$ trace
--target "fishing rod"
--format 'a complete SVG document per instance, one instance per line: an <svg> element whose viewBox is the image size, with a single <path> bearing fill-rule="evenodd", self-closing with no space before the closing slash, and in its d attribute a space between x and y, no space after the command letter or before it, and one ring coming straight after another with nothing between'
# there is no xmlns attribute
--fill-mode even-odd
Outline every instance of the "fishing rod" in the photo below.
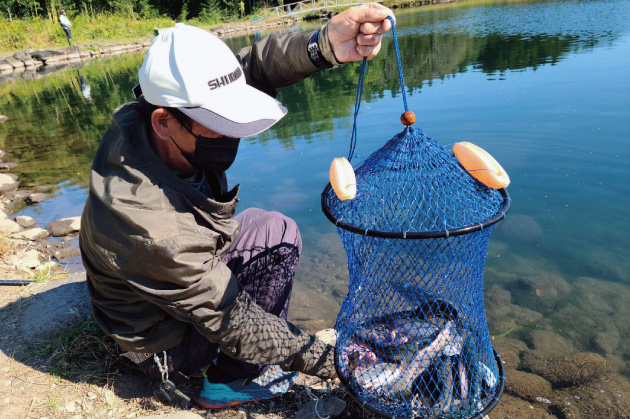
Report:
<svg viewBox="0 0 630 419"><path fill-rule="evenodd" d="M26 285L31 284L37 282L36 280L0 280L0 285L16 286L21 285Z"/></svg>

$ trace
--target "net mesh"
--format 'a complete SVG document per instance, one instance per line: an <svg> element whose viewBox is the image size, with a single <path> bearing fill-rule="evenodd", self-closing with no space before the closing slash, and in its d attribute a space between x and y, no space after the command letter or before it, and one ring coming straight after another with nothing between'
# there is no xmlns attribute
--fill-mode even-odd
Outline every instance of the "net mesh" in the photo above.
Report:
<svg viewBox="0 0 630 419"><path fill-rule="evenodd" d="M495 399L501 374L490 340L484 309L482 277L492 226L478 226L502 212L506 197L496 190L488 188L470 176L449 151L418 129L407 127L372 155L356 170L357 192L355 199L340 201L329 186L324 192L321 204L331 220L354 228L338 228L348 259L350 278L349 292L342 305L337 321L336 368L346 387L369 408L390 417L455 418L473 417L483 410ZM413 234L436 233L434 238L412 239ZM465 234L460 230L475 225L480 227ZM386 232L400 234L399 238L387 238Z"/></svg>
<svg viewBox="0 0 630 419"><path fill-rule="evenodd" d="M504 199L497 190L488 188L469 175L459 164L456 158L435 140L427 136L419 129L407 127L368 158L357 170L357 194L354 199L342 201L337 199L333 191L329 191L326 203L329 211L341 221L365 229L401 232L423 232L451 230L482 222L496 214Z"/></svg>

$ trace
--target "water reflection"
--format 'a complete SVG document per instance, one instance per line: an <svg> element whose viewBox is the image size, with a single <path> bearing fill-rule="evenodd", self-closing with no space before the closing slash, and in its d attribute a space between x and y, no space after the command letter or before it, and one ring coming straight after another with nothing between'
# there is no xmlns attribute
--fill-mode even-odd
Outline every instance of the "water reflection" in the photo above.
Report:
<svg viewBox="0 0 630 419"><path fill-rule="evenodd" d="M86 80L82 74L80 69L77 70L77 71L79 78L80 86L82 94L84 98L88 103L92 103L91 91L91 87Z"/></svg>
<svg viewBox="0 0 630 419"><path fill-rule="evenodd" d="M83 185L87 184L92 159L101 137L111 122L111 116L114 108L131 99L131 89L137 79L137 69L141 64L144 54L138 53L94 63L78 69L48 74L33 80L12 79L0 85L0 107L3 113L11 117L10 122L0 126L0 147L8 153L4 161L15 160L21 162L17 172L22 183L30 187L40 185L53 185L63 181L77 182Z"/></svg>
<svg viewBox="0 0 630 419"><path fill-rule="evenodd" d="M626 2L610 1L601 3L564 2L509 5L466 9L442 10L398 17L400 44L406 84L412 95L422 87L462 72L480 70L494 78L506 71L537 69L540 65L557 64L571 51L592 49L599 43L612 43L628 24L623 18ZM86 173L96 144L104 131L114 108L131 99L130 89L137 80L136 72L143 54L133 54L77 69L78 85L69 72L51 74L38 80L12 80L0 85L0 106L5 114L13 114L13 123L0 127L0 143L19 160L28 182L76 179L76 173ZM348 65L331 72L322 72L303 82L280 90L278 98L290 108L290 115L272 129L249 141L279 141L284 148L293 149L293 141L312 140L316 133L332 131L338 118L347 118L351 112L358 73L358 65ZM388 36L384 42L382 56L370 62L365 84L365 97L369 102L383 98L388 91L395 97L400 93L393 44ZM235 51L264 35L257 32L250 36L228 40ZM86 74L93 82L97 98L94 107L84 107L74 90L79 91L87 103L93 103L91 85L86 80ZM50 163L43 173L30 167L34 162L44 160ZM86 157L79 167L70 168L82 155ZM58 145L59 137L65 138L63 148Z"/></svg>

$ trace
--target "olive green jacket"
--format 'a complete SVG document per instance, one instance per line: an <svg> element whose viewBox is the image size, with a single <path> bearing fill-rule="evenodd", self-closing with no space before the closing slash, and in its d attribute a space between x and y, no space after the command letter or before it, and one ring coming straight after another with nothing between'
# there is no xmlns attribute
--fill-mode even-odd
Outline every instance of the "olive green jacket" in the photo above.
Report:
<svg viewBox="0 0 630 419"><path fill-rule="evenodd" d="M131 102L115 110L112 123L102 140L94 160L90 178L89 195L83 212L80 239L81 254L86 270L94 317L101 327L127 351L153 353L168 349L180 343L186 329L190 324L211 341L219 344L223 352L237 359L260 364L277 364L288 370L297 370L327 378L334 374L332 348L308 335L293 325L264 311L254 303L228 268L221 260L238 232L239 225L233 218L238 200L238 186L229 192L224 173L217 176L214 200L206 197L164 165L150 146L148 126L138 111L139 103ZM266 38L238 53L248 84L275 95L275 89L301 80L317 70L307 55L307 43L312 33L291 33Z"/></svg>

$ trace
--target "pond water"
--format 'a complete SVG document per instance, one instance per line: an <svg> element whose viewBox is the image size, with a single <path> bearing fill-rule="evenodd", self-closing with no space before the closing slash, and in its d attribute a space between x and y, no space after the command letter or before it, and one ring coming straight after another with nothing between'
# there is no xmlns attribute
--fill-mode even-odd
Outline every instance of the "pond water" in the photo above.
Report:
<svg viewBox="0 0 630 419"><path fill-rule="evenodd" d="M490 333L517 338L532 345L532 330L549 330L562 336L575 349L605 355L609 368L630 376L630 268L629 249L630 219L630 19L630 0L593 1L489 2L406 10L397 13L397 25L409 105L418 118L415 125L445 145L468 140L488 150L511 175L512 210L493 232L484 278ZM329 161L348 154L357 81L360 67L359 63L320 73L296 85L281 89L278 98L291 110L286 118L267 132L241 142L239 156L228 174L231 184L242 184L240 209L253 206L280 211L297 220L304 243L290 318L310 330L332 326L347 289L348 276L345 255L336 231L320 211L320 194L328 180ZM54 218L81 215L91 160L115 107L129 100L143 54L132 54L29 81L13 80L0 85L0 113L12 118L0 125L0 148L9 154L3 159L20 163L14 171L29 189L44 186L55 196L39 205L21 208L19 213L34 216L43 227ZM402 128L399 121L403 107L391 34L385 39L381 55L369 63L360 115L355 164L371 154ZM235 50L266 34L259 33L227 41ZM81 75L91 87L91 102L82 96Z"/></svg>

